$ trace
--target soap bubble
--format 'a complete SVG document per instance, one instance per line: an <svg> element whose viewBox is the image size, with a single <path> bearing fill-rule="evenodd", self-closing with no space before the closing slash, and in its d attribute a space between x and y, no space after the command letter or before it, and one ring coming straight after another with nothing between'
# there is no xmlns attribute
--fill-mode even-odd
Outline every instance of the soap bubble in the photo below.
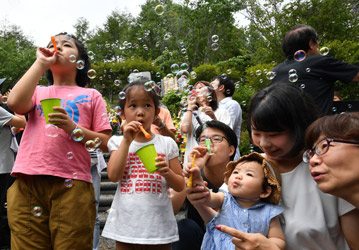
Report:
<svg viewBox="0 0 359 250"><path fill-rule="evenodd" d="M303 50L299 50L295 52L294 55L294 59L299 62L304 60L306 57L306 52Z"/></svg>
<svg viewBox="0 0 359 250"><path fill-rule="evenodd" d="M190 72L190 76L192 79L196 79L197 77L197 73L195 71L191 71L193 72Z"/></svg>
<svg viewBox="0 0 359 250"><path fill-rule="evenodd" d="M114 110L116 115L120 115L122 111L120 106L116 106L115 108L114 106Z"/></svg>
<svg viewBox="0 0 359 250"><path fill-rule="evenodd" d="M329 48L327 47L322 47L321 49L320 47L319 53L324 56L328 54L329 52Z"/></svg>
<svg viewBox="0 0 359 250"><path fill-rule="evenodd" d="M161 73L160 72L156 72L156 77L160 78L161 77Z"/></svg>
<svg viewBox="0 0 359 250"><path fill-rule="evenodd" d="M212 50L216 51L220 48L219 47L218 43L212 43L211 46Z"/></svg>
<svg viewBox="0 0 359 250"><path fill-rule="evenodd" d="M266 77L268 80L271 80L275 78L276 74L276 72L270 71L271 72L267 72Z"/></svg>
<svg viewBox="0 0 359 250"><path fill-rule="evenodd" d="M82 60L78 60L76 63L76 65L77 69L81 70L84 69L85 65L84 61Z"/></svg>
<svg viewBox="0 0 359 250"><path fill-rule="evenodd" d="M296 74L297 74L297 71L294 69L290 69L288 72L289 75Z"/></svg>
<svg viewBox="0 0 359 250"><path fill-rule="evenodd" d="M73 54L69 56L69 60L71 63L75 63L77 58L76 59L76 55Z"/></svg>
<svg viewBox="0 0 359 250"><path fill-rule="evenodd" d="M305 84L301 84L300 86L303 90L305 88Z"/></svg>
<svg viewBox="0 0 359 250"><path fill-rule="evenodd" d="M71 188L73 185L72 179L65 179L64 184L66 188Z"/></svg>
<svg viewBox="0 0 359 250"><path fill-rule="evenodd" d="M73 157L73 152L70 151L66 153L66 154L67 159L71 159L69 160L73 159L74 155Z"/></svg>
<svg viewBox="0 0 359 250"><path fill-rule="evenodd" d="M188 70L189 69L189 65L186 63L182 63L180 67L182 71L183 70Z"/></svg>
<svg viewBox="0 0 359 250"><path fill-rule="evenodd" d="M213 35L211 38L211 39L213 43L217 43L219 40L219 36L217 35Z"/></svg>
<svg viewBox="0 0 359 250"><path fill-rule="evenodd" d="M123 82L121 80L117 79L114 81L114 85L117 87L121 85L120 84Z"/></svg>
<svg viewBox="0 0 359 250"><path fill-rule="evenodd" d="M260 70L256 70L256 75L258 76L262 75L262 71Z"/></svg>
<svg viewBox="0 0 359 250"><path fill-rule="evenodd" d="M181 87L185 87L190 80L190 75L188 71L186 70L182 70L180 71L176 74L178 85Z"/></svg>
<svg viewBox="0 0 359 250"><path fill-rule="evenodd" d="M308 73L312 70L310 68L306 68L306 72Z"/></svg>
<svg viewBox="0 0 359 250"><path fill-rule="evenodd" d="M40 206L34 206L34 208L32 210L32 214L36 217L40 217L42 214L42 210Z"/></svg>
<svg viewBox="0 0 359 250"><path fill-rule="evenodd" d="M94 145L96 145L95 141L91 140L89 140L85 143L85 147L88 152L92 152L96 150L96 146Z"/></svg>
<svg viewBox="0 0 359 250"><path fill-rule="evenodd" d="M227 69L227 72L226 70L227 74L231 74L232 72L232 70L231 69Z"/></svg>
<svg viewBox="0 0 359 250"><path fill-rule="evenodd" d="M172 64L170 68L171 68L171 72L175 74L178 72L180 68L178 64Z"/></svg>
<svg viewBox="0 0 359 250"><path fill-rule="evenodd" d="M73 174L73 179L77 179L78 177L77 173L75 171Z"/></svg>
<svg viewBox="0 0 359 250"><path fill-rule="evenodd" d="M57 137L59 133L59 129L56 125L52 124L46 124L45 127L45 135L49 137Z"/></svg>
<svg viewBox="0 0 359 250"><path fill-rule="evenodd" d="M154 89L156 84L155 83L154 81L148 81L144 84L144 88L146 92L147 91L149 92Z"/></svg>
<svg viewBox="0 0 359 250"><path fill-rule="evenodd" d="M78 128L77 128L73 130L71 134L71 138L75 141L79 141L83 140L84 136L84 133L82 129Z"/></svg>
<svg viewBox="0 0 359 250"><path fill-rule="evenodd" d="M181 48L184 48L185 46L185 44L182 40L179 44Z"/></svg>
<svg viewBox="0 0 359 250"><path fill-rule="evenodd" d="M123 99L122 100L126 98L126 93L122 91L121 91L118 96L119 96L119 99Z"/></svg>
<svg viewBox="0 0 359 250"><path fill-rule="evenodd" d="M96 139L95 137L93 141L95 142L95 147L98 148L101 144L102 142L99 137L96 137Z"/></svg>
<svg viewBox="0 0 359 250"><path fill-rule="evenodd" d="M182 48L181 51L182 54L186 54L187 52L186 48Z"/></svg>
<svg viewBox="0 0 359 250"><path fill-rule="evenodd" d="M8 99L8 97L6 96L2 96L2 103L6 104Z"/></svg>
<svg viewBox="0 0 359 250"><path fill-rule="evenodd" d="M335 112L337 111L337 108L336 107L332 107L332 111Z"/></svg>
<svg viewBox="0 0 359 250"><path fill-rule="evenodd" d="M90 79L94 79L96 76L96 71L94 69L90 69L87 74Z"/></svg>
<svg viewBox="0 0 359 250"><path fill-rule="evenodd" d="M170 73L165 76L168 78L173 78L175 76L171 73Z"/></svg>
<svg viewBox="0 0 359 250"><path fill-rule="evenodd" d="M92 51L88 51L88 55L91 60L93 60L94 59L95 53Z"/></svg>
<svg viewBox="0 0 359 250"><path fill-rule="evenodd" d="M290 74L289 77L289 81L295 83L293 82L297 82L298 78L298 76L295 72L294 74Z"/></svg>
<svg viewBox="0 0 359 250"><path fill-rule="evenodd" d="M155 8L155 13L158 15L163 15L164 13L164 6L162 5L157 5Z"/></svg>

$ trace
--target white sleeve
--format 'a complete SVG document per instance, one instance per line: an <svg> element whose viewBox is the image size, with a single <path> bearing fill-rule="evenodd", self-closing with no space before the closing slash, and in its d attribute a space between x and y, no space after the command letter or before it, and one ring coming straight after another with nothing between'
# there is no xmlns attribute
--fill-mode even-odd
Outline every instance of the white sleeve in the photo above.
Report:
<svg viewBox="0 0 359 250"><path fill-rule="evenodd" d="M112 152L110 151L118 150L118 148L123 138L123 136L112 136L108 142L107 146L110 153Z"/></svg>
<svg viewBox="0 0 359 250"><path fill-rule="evenodd" d="M167 140L166 145L168 149L168 159L170 160L175 158L179 156L179 151L178 147L176 143L172 138L168 137L166 138Z"/></svg>

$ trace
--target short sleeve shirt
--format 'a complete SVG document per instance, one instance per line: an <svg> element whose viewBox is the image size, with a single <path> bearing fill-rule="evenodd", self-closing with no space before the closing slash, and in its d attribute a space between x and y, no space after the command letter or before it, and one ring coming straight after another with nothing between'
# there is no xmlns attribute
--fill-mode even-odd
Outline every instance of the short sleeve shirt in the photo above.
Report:
<svg viewBox="0 0 359 250"><path fill-rule="evenodd" d="M333 104L334 88L334 83L338 80L345 83L349 82L359 73L359 67L354 65L348 64L329 56L317 55L306 56L306 59L302 61L291 60L287 60L273 68L272 71L277 74L271 82L274 83L285 82L294 84L300 87L312 96L318 107L320 112L324 115L327 114L331 114L331 109ZM289 81L289 71L295 69L298 77L297 81Z"/></svg>
<svg viewBox="0 0 359 250"><path fill-rule="evenodd" d="M13 170L11 175L15 176L20 173L30 175L48 175L83 180L83 181L92 182L92 178L90 173L91 165L90 156L83 143L72 140L69 135L63 130L59 128L49 134L40 100L48 98L61 98L61 105L67 112L70 117L75 123L92 131L99 132L111 129L104 100L101 95L97 90L75 86L51 86L47 87L41 86L37 86L32 99L33 108L28 114L29 119L23 135Z"/></svg>
<svg viewBox="0 0 359 250"><path fill-rule="evenodd" d="M6 124L13 119L13 115L4 109L5 108L0 107L0 174L9 173L10 173L14 163L14 154L12 150L10 148L12 137L12 135L10 127Z"/></svg>

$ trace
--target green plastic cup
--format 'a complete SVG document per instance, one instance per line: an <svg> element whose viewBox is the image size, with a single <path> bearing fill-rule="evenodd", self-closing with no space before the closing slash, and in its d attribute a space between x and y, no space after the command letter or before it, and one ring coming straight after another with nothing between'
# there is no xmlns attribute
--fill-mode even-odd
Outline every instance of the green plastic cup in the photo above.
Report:
<svg viewBox="0 0 359 250"><path fill-rule="evenodd" d="M49 120L48 114L53 113L61 113L61 112L53 110L53 107L61 107L61 99L57 98L47 98L49 99L44 99L40 101L42 106L42 107L46 122L46 124L55 124L52 122L47 121ZM59 119L61 118L56 118L54 117L50 119Z"/></svg>
<svg viewBox="0 0 359 250"><path fill-rule="evenodd" d="M137 154L144 165L146 169L149 173L153 173L157 171L158 168L155 165L156 162L155 159L157 156L156 150L155 149L154 144L150 144L143 147L136 151L136 155Z"/></svg>

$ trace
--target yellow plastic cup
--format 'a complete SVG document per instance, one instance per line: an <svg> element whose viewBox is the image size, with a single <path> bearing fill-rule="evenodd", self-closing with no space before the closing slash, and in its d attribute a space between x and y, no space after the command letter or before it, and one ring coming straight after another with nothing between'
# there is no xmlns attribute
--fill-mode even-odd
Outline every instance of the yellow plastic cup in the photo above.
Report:
<svg viewBox="0 0 359 250"><path fill-rule="evenodd" d="M53 110L53 107L61 107L61 99L57 98L47 98L49 99L44 99L40 101L40 102L42 106L43 111L46 123L47 124L55 124L52 122L47 121L49 120L48 114L53 113L61 113L61 112ZM54 117L50 119L60 119L55 117Z"/></svg>
<svg viewBox="0 0 359 250"><path fill-rule="evenodd" d="M136 151L136 155L137 154L144 165L146 169L149 173L153 173L156 172L158 168L155 165L156 162L155 159L157 156L156 150L155 149L154 144L149 144L145 146Z"/></svg>

